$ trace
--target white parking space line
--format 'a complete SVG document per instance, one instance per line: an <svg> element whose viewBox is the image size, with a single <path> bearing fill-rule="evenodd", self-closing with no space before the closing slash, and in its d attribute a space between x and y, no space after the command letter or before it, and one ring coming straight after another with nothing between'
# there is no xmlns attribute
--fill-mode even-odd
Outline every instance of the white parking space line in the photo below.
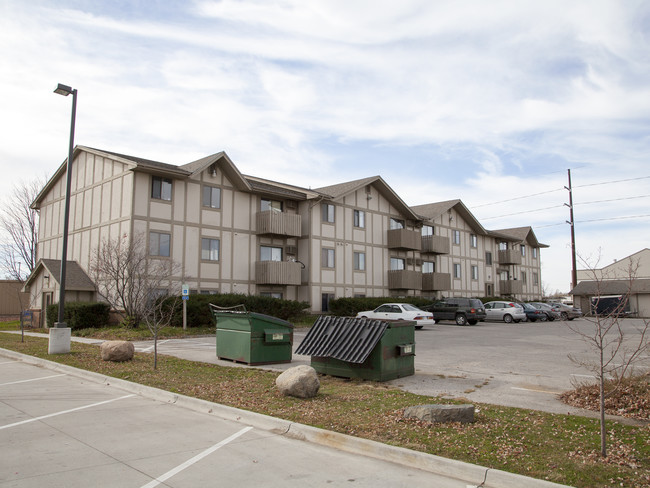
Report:
<svg viewBox="0 0 650 488"><path fill-rule="evenodd" d="M247 432L253 429L253 427L247 427L200 453L192 458L169 471L161 476L142 486L141 488L153 488L164 482L168 479L189 467L222 447L228 444Z"/></svg>
<svg viewBox="0 0 650 488"><path fill-rule="evenodd" d="M59 412L57 412L42 416L2 426L0 426L0 430L2 430L21 425L36 421L77 411L97 406L132 397L137 396L134 394L130 394L121 397L108 400L67 410Z"/></svg>
<svg viewBox="0 0 650 488"><path fill-rule="evenodd" d="M140 352L150 352L154 350L154 346L152 343L152 345L146 348L140 349L137 350ZM171 340L164 340L162 341L158 341L157 346L159 347L164 344L170 341Z"/></svg>
<svg viewBox="0 0 650 488"><path fill-rule="evenodd" d="M30 379L11 382L5 383L1 383L0 386L12 385L21 383L25 383L29 382L38 381L46 379L64 376L67 376L64 374L56 374L58 375L53 375L49 376Z"/></svg>

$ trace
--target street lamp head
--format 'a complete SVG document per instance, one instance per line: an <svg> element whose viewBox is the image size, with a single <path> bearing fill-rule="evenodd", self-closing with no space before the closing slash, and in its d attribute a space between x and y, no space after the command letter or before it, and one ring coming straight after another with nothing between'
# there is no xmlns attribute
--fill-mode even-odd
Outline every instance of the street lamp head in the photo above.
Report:
<svg viewBox="0 0 650 488"><path fill-rule="evenodd" d="M69 94L73 94L74 90L70 87L59 83L57 87L53 92L64 96L68 96Z"/></svg>

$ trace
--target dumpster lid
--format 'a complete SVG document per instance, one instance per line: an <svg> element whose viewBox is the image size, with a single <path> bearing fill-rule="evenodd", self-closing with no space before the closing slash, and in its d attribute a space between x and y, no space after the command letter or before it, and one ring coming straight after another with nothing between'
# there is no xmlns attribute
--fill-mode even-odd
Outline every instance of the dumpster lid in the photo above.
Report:
<svg viewBox="0 0 650 488"><path fill-rule="evenodd" d="M218 317L241 316L251 319L258 319L269 323L276 326L286 327L293 329L294 325L287 321L270 315L254 312L247 311L245 305L238 305L230 307L221 307L213 304L209 304L214 319L218 322Z"/></svg>
<svg viewBox="0 0 650 488"><path fill-rule="evenodd" d="M348 317L320 316L311 328L297 349L296 354L308 355L319 357L328 357L352 363L363 363L380 340L389 324L385 321Z"/></svg>

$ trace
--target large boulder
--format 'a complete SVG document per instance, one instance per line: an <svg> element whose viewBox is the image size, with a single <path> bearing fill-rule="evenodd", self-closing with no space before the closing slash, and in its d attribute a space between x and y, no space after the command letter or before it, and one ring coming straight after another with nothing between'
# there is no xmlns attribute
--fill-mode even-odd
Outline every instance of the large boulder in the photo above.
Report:
<svg viewBox="0 0 650 488"><path fill-rule="evenodd" d="M116 341L105 341L100 345L101 360L118 362L127 361L132 359L135 351L133 343L126 341L114 340Z"/></svg>
<svg viewBox="0 0 650 488"><path fill-rule="evenodd" d="M320 387L320 382L317 373L313 367L305 365L300 365L289 369L280 374L276 380L276 385L281 393L285 395L301 398L311 398L316 396Z"/></svg>
<svg viewBox="0 0 650 488"><path fill-rule="evenodd" d="M470 404L458 405L441 405L431 404L429 405L423 405L407 407L404 412L404 417L409 418L415 418L430 422L453 422L470 423L474 422L474 406Z"/></svg>

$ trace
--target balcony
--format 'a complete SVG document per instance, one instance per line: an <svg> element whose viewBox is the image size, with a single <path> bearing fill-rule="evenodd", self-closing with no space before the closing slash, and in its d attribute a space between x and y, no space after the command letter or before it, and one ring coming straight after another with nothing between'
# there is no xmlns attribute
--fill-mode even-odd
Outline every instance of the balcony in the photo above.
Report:
<svg viewBox="0 0 650 488"><path fill-rule="evenodd" d="M297 214L293 214L271 210L256 213L256 233L259 235L267 234L296 237L300 237L301 233L301 216Z"/></svg>
<svg viewBox="0 0 650 488"><path fill-rule="evenodd" d="M425 253L440 254L449 254L450 250L450 241L448 237L430 235L432 236L424 236L420 239L422 240L421 247L421 252Z"/></svg>
<svg viewBox="0 0 650 488"><path fill-rule="evenodd" d="M499 250L499 256L498 254L500 264L505 264L520 265L522 261L522 257L520 252L516 250Z"/></svg>
<svg viewBox="0 0 650 488"><path fill-rule="evenodd" d="M301 285L301 272L302 266L299 262L285 261L257 261L255 264L255 279L257 284L290 285Z"/></svg>
<svg viewBox="0 0 650 488"><path fill-rule="evenodd" d="M420 250L422 246L421 232L417 230L401 229L388 230L388 249Z"/></svg>
<svg viewBox="0 0 650 488"><path fill-rule="evenodd" d="M417 271L409 270L388 270L388 288L391 289L416 290L422 290L422 273Z"/></svg>
<svg viewBox="0 0 650 488"><path fill-rule="evenodd" d="M521 294L523 291L523 282L516 280L499 280L500 295L512 295Z"/></svg>
<svg viewBox="0 0 650 488"><path fill-rule="evenodd" d="M450 273L443 273L434 272L430 273L422 273L422 291L446 291L451 289L451 277Z"/></svg>

